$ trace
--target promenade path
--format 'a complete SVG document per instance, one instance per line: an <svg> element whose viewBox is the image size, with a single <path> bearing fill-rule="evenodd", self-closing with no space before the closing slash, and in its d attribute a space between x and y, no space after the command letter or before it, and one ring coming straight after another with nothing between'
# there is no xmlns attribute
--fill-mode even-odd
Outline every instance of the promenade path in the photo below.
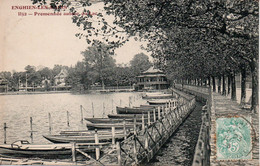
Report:
<svg viewBox="0 0 260 166"><path fill-rule="evenodd" d="M182 86L184 87L178 86L178 89L182 88L183 90L194 94L204 98L207 98L208 102L211 102L210 114L210 136L209 140L210 150L210 165L216 166L237 165L241 166L242 165L259 165L259 109L257 113L253 113L248 109L243 109L237 102L232 100L226 96L224 96L218 93L209 91L209 87L198 87L187 85ZM217 141L216 120L222 117L240 117L248 119L251 121L251 129L252 151L252 158L247 160L239 160L235 159L231 160L217 160L217 147L216 145Z"/></svg>

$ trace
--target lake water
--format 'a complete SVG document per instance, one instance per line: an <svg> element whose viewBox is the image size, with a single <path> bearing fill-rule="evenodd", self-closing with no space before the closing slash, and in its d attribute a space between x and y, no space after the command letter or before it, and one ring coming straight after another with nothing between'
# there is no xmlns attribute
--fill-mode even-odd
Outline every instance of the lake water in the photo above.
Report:
<svg viewBox="0 0 260 166"><path fill-rule="evenodd" d="M0 144L2 144L4 140L4 132L3 127L5 122L7 125L7 143L11 143L17 140L25 139L26 140L31 141L30 136L30 117L33 117L33 131L37 131L33 133L34 143L41 143L45 144L50 143L41 136L44 135L49 134L49 124L48 113L50 113L52 118L52 134L59 134L60 131L65 130L82 130L86 129L86 123L80 123L81 117L80 105L84 106L83 113L84 117L92 117L92 102L94 109L95 117L101 117L115 111L116 106L129 106L129 97L131 98L132 104L138 106L147 102L141 98L142 94L137 92L121 92L119 93L93 94L78 95L67 93L45 94L35 94L13 95L0 95ZM70 127L67 126L67 110L69 113L69 117Z"/></svg>

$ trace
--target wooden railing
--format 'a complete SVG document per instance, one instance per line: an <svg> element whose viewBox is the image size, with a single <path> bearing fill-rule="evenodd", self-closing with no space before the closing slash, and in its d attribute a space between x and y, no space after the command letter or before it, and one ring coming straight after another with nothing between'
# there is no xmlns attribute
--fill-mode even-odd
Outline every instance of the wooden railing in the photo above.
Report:
<svg viewBox="0 0 260 166"><path fill-rule="evenodd" d="M136 165L140 164L144 162L149 162L160 148L186 118L194 107L195 105L195 97L190 97L190 100L180 100L183 101L178 107L174 107L173 105L169 104L159 107L153 111L153 118L150 119L148 114L148 121L144 122L144 117L140 126L136 125L136 117L134 123L134 130L133 135L129 137L123 141L119 143L119 142L107 148L105 155L101 157L98 161L103 164L108 163L115 165Z"/></svg>
<svg viewBox="0 0 260 166"><path fill-rule="evenodd" d="M196 96L199 100L203 100L203 98L206 102L206 104L202 109L202 122L198 139L196 146L192 165L195 166L206 166L210 165L210 142L211 120L212 104L213 102L212 91L210 87L200 87L189 85L181 85L179 83L176 87L188 93L190 93Z"/></svg>

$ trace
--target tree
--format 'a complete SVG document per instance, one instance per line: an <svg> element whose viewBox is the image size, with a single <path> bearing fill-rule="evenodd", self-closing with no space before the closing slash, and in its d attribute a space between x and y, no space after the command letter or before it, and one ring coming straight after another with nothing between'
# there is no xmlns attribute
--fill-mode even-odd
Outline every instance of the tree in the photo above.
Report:
<svg viewBox="0 0 260 166"><path fill-rule="evenodd" d="M149 57L143 53L138 53L140 54L136 54L130 62L130 68L134 75L136 76L138 75L142 72L148 69L152 66L151 62L149 61Z"/></svg>
<svg viewBox="0 0 260 166"><path fill-rule="evenodd" d="M163 1L159 0L149 1L142 0L138 1L117 1L103 0L105 5L106 14L114 15L114 25L110 25L103 16L103 13L98 13L96 19L101 28L96 28L91 20L93 16L87 15L88 16L73 15L73 22L78 26L85 30L86 34L78 34L79 37L85 36L88 42L92 42L88 38L89 36L100 35L107 39L112 35L117 37L117 42L112 42L108 41L108 44L118 46L126 41L120 34L124 33L128 36L138 35L143 39L148 41L148 45L147 49L152 52L152 56L157 59L160 65L171 64L175 65L178 60L183 65L175 68L179 70L184 72L182 73L176 71L174 75L183 79L191 77L202 80L210 76L220 76L231 75L233 78L238 69L240 64L236 62L234 66L228 62L246 61L250 68L252 75L252 111L256 113L258 105L258 43L258 24L259 14L257 1L244 0L244 1L231 0L225 1L214 0L208 1L197 1L189 0L185 1L179 0L174 1L168 0ZM69 6L72 12L76 13L79 9L74 7L72 1L61 0L50 3L56 10L65 5ZM202 65L202 61L197 59L195 55L198 55L211 65ZM91 5L88 0L81 2L82 8ZM212 55L222 63L210 61ZM187 63L188 58L197 68ZM200 74L195 74L193 69L198 69ZM40 0L33 0L34 3L43 2ZM187 40L181 40L184 35ZM215 47L216 42L220 46ZM220 55L220 59L219 57L213 55ZM220 47L222 45L226 47ZM184 57L179 56L184 55Z"/></svg>
<svg viewBox="0 0 260 166"><path fill-rule="evenodd" d="M110 47L99 41L94 41L94 43L86 50L81 53L84 57L84 62L86 66L87 70L87 75L85 76L92 78L92 83L99 82L100 82L103 88L104 88L105 84L109 84L109 83L112 79L113 69L114 71L115 65L115 61L112 56L114 52L111 52Z"/></svg>

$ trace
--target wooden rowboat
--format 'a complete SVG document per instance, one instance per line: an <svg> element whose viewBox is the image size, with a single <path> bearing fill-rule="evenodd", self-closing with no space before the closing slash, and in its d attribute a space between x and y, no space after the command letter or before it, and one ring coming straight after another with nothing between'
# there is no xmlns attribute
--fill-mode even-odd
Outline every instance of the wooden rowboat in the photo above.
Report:
<svg viewBox="0 0 260 166"><path fill-rule="evenodd" d="M142 97L144 99L166 99L174 97L172 95L172 94L157 93L155 94L147 94Z"/></svg>
<svg viewBox="0 0 260 166"><path fill-rule="evenodd" d="M117 114L147 114L148 112L152 113L155 108L156 111L157 113L157 109L156 108L148 107L132 107L134 108L128 107L116 107Z"/></svg>
<svg viewBox="0 0 260 166"><path fill-rule="evenodd" d="M134 119L135 116L137 120L137 122L141 122L142 120L142 114L108 114L107 116L112 119ZM148 114L144 114L144 118L145 120L148 119ZM153 114L151 112L150 117L151 118L153 118Z"/></svg>
<svg viewBox="0 0 260 166"><path fill-rule="evenodd" d="M116 128L114 129L123 129L125 124L126 129L133 129L134 127L134 123L128 123L124 124L123 122L121 123L87 123L86 125L89 130L100 129L107 129L111 131L111 128L114 127ZM137 123L138 125L142 123Z"/></svg>
<svg viewBox="0 0 260 166"><path fill-rule="evenodd" d="M73 142L80 143L93 143L95 142L95 138L94 135L84 136L77 136L59 135L43 135L43 137L51 142L56 143L69 143ZM110 130L110 135L100 135L99 138L99 142L103 142L101 143L107 142L111 142L112 138L112 134ZM122 134L117 134L115 138L117 139L121 139L125 136Z"/></svg>
<svg viewBox="0 0 260 166"><path fill-rule="evenodd" d="M72 151L72 149L71 151L72 145L70 144L48 144L44 145L30 144L28 141L24 140L18 140L13 143L8 145L6 144L0 145L0 154L5 155L19 156L36 157L46 157L50 158L54 156L52 155L71 155ZM85 149L82 151L88 152L92 150L89 148L83 148ZM92 152L94 149L93 147Z"/></svg>
<svg viewBox="0 0 260 166"><path fill-rule="evenodd" d="M86 120L92 123L120 123L121 121L121 123L125 120L121 119L117 119L105 118L83 118ZM132 122L135 120L131 119L125 119L126 122Z"/></svg>
<svg viewBox="0 0 260 166"><path fill-rule="evenodd" d="M165 105L169 103L173 104L175 106L178 100L176 99L158 99L154 100L148 100L147 102L151 105Z"/></svg>
<svg viewBox="0 0 260 166"><path fill-rule="evenodd" d="M62 131L61 130L60 135L73 136L85 136L94 135L95 133L95 131L91 130L82 130L78 131ZM98 135L111 135L111 130L98 130ZM115 130L116 135L117 134L121 134L125 132L122 130Z"/></svg>

